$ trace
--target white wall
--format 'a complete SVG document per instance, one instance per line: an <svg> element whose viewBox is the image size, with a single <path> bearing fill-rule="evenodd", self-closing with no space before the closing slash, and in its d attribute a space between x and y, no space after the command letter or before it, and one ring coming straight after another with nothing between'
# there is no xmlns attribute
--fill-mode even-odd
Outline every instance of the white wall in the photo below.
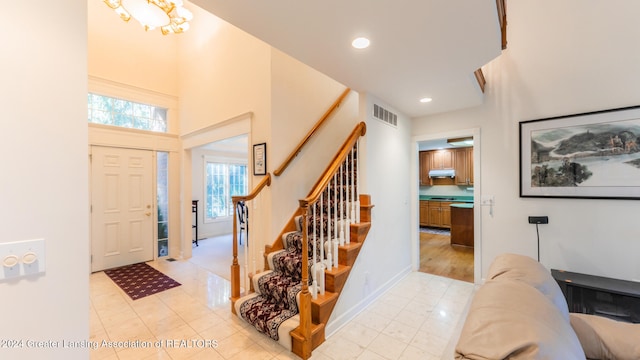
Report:
<svg viewBox="0 0 640 360"><path fill-rule="evenodd" d="M97 77L170 95L177 95L178 85L178 36L163 36L159 29L147 32L136 20L132 19L128 22L122 21L119 16L102 1L87 0L88 14L88 70L90 75Z"/></svg>
<svg viewBox="0 0 640 360"><path fill-rule="evenodd" d="M4 34L0 64L4 70L0 98L3 115L1 122L0 161L3 170L0 179L0 217L2 221L1 243L44 237L46 270L44 275L0 282L0 317L4 325L0 327L0 339L56 341L87 340L89 336L89 279L88 175L86 102L87 96L87 4L81 1L63 0L56 2L39 2L37 12L31 2L3 2L3 10L10 15L0 22L0 31ZM0 350L0 357L27 359L88 359L88 349L28 349L26 342L23 348Z"/></svg>
<svg viewBox="0 0 640 360"><path fill-rule="evenodd" d="M289 155L344 90L345 86L300 62L273 48L272 55L272 108L271 143L267 144L269 171L273 171L282 164ZM323 173L338 150L358 122L358 93L351 92L336 111L307 144L281 176L273 178L271 189L271 194L273 201L272 211L273 224L269 244L273 241L299 205L298 200L306 197L319 177Z"/></svg>
<svg viewBox="0 0 640 360"><path fill-rule="evenodd" d="M570 0L559 2L551 0L523 0L508 2L508 49L498 58L483 68L487 83L484 105L478 107L414 120L412 133L417 135L480 127L482 139L481 172L482 195L494 195L496 203L491 216L488 207L482 207L482 252L483 276L495 256L504 252L515 252L537 258L536 229L526 221L529 215L549 215L549 225L540 225L541 262L548 267L624 279L640 280L640 266L636 256L640 251L640 232L636 225L640 206L637 201L607 200L519 198L519 156L518 123L522 121L640 104L640 72L639 68L640 48L634 45L640 37L640 32L635 15L640 12L640 4L632 0L616 1L614 7L610 2Z"/></svg>
<svg viewBox="0 0 640 360"><path fill-rule="evenodd" d="M360 145L361 158L364 162L359 170L362 178L361 193L371 195L371 201L374 206L371 219L372 225L363 247L344 287L332 314L326 331L329 336L411 270L410 209L410 188L408 182L411 165L411 150L410 137L411 121L392 107L370 95L361 94L360 105L360 116L367 125L366 134ZM374 102L393 112L398 114L398 127L394 128L372 117L372 110Z"/></svg>
<svg viewBox="0 0 640 360"><path fill-rule="evenodd" d="M201 129L211 128L207 136L216 136L215 132L225 132L234 127L233 121L243 122L247 118L250 124L247 129L243 126L241 132L223 135L219 139L251 132L249 144L270 143L271 107L270 85L271 81L271 49L269 45L225 22L205 10L190 3L188 8L195 14L190 30L180 35L179 52L179 86L181 135L197 133ZM183 174L183 198L190 198L194 190L190 180L192 176L192 155L190 149L183 154L184 163ZM184 223L184 241L186 245L192 235L191 224L191 201L183 203L184 218L189 220ZM265 202L264 223L260 226L268 233L271 220L269 194L268 190L263 197ZM183 256L191 257L191 246L185 246ZM261 177L250 177L250 189ZM252 225L253 230L259 228Z"/></svg>

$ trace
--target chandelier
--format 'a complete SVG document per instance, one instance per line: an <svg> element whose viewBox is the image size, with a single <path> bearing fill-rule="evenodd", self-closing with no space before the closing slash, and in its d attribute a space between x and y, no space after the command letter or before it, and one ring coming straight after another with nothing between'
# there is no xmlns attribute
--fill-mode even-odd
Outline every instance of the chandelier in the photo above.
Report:
<svg viewBox="0 0 640 360"><path fill-rule="evenodd" d="M148 31L159 27L163 35L174 33L181 33L189 29L189 22L193 17L192 13L183 7L183 0L104 0L104 2L118 14L123 21L128 21L133 17Z"/></svg>

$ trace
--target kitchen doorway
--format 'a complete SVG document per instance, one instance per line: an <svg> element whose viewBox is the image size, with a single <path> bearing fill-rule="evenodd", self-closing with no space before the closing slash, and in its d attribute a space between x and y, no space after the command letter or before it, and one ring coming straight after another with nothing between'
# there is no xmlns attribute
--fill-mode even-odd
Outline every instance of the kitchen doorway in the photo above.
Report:
<svg viewBox="0 0 640 360"><path fill-rule="evenodd" d="M415 266L418 271L463 281L474 283L477 265L475 260L476 248L474 223L476 183L474 175L477 168L475 134L472 130L467 133L459 133L416 140L418 156L417 183L418 207L417 242L415 258Z"/></svg>

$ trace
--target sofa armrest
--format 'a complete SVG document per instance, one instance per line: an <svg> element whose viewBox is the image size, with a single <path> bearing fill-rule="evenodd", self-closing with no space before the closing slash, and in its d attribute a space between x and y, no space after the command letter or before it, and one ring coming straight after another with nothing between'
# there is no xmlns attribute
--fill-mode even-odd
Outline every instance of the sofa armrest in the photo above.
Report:
<svg viewBox="0 0 640 360"><path fill-rule="evenodd" d="M572 329L569 321L564 318L557 307L545 296L536 289L523 282L509 279L501 279L488 281L478 289L472 301L455 350L455 358L459 360L466 359L480 360L493 359L547 359L584 360L585 356L578 339Z"/></svg>
<svg viewBox="0 0 640 360"><path fill-rule="evenodd" d="M608 360L635 360L640 359L640 324L634 324L617 321L603 317L594 315L570 313L570 322L584 350L585 354L588 359Z"/></svg>

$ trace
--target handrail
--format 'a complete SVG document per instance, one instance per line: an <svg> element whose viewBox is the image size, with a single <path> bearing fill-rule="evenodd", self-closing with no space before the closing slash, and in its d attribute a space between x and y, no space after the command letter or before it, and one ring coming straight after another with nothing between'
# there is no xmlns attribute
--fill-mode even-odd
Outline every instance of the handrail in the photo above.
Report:
<svg viewBox="0 0 640 360"><path fill-rule="evenodd" d="M240 297L240 268L238 260L238 244L236 240L238 231L237 227L237 223L235 215L236 204L241 201L248 201L254 199L266 186L270 186L271 182L271 177L270 173L267 173L248 195L240 196L232 196L232 200L234 212L233 220L233 261L231 267L231 298L236 299ZM233 305L232 310L233 312Z"/></svg>
<svg viewBox="0 0 640 360"><path fill-rule="evenodd" d="M317 201L331 179L334 173L338 170L358 139L360 137L365 135L366 131L366 125L364 122L360 122L353 130L334 157L329 166L324 172L314 186L313 189L306 198L299 200L299 203L302 208L305 208Z"/></svg>
<svg viewBox="0 0 640 360"><path fill-rule="evenodd" d="M236 203L240 201L248 201L254 199L261 191L265 186L270 186L271 182L271 177L270 173L267 173L248 195L236 196L232 196L232 203Z"/></svg>
<svg viewBox="0 0 640 360"><path fill-rule="evenodd" d="M323 115L320 119L312 128L303 139L290 154L280 167L277 168L274 172L274 176L280 176L306 144L324 122L328 119L331 114L342 102L352 89L346 88L340 96Z"/></svg>
<svg viewBox="0 0 640 360"><path fill-rule="evenodd" d="M496 0L498 14L498 18L501 30L501 46L504 51L507 47L507 18L506 13L505 0Z"/></svg>

